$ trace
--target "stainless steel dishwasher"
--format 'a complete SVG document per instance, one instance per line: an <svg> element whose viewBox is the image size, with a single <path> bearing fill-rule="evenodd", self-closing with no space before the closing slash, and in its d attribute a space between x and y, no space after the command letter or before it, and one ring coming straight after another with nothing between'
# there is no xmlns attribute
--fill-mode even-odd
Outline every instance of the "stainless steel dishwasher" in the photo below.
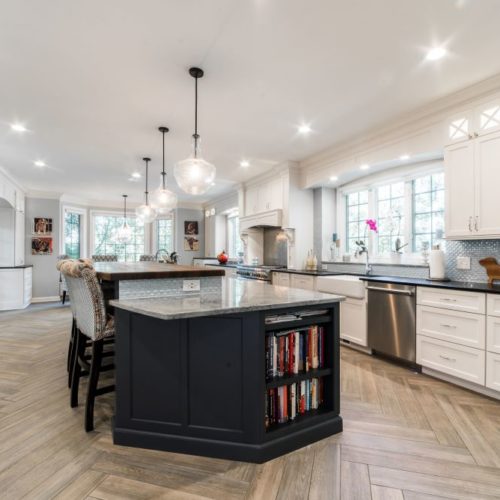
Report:
<svg viewBox="0 0 500 500"><path fill-rule="evenodd" d="M414 286L377 282L368 282L367 288L368 292L368 346L375 351L398 358L412 363L416 363L416 295Z"/></svg>

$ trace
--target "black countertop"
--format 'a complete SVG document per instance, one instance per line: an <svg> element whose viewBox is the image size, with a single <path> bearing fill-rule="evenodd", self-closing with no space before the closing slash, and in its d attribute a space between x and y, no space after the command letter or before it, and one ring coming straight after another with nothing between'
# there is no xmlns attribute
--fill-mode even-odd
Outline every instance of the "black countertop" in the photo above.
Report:
<svg viewBox="0 0 500 500"><path fill-rule="evenodd" d="M413 278L378 276L361 276L360 279L366 281L378 283L390 283L439 288L455 290L472 291L494 293L500 294L500 285L489 286L487 283L452 281L433 281L422 278Z"/></svg>
<svg viewBox="0 0 500 500"><path fill-rule="evenodd" d="M0 269L21 269L33 267L33 264L24 264L26 265L8 266L0 266Z"/></svg>
<svg viewBox="0 0 500 500"><path fill-rule="evenodd" d="M216 262L212 263L208 263L204 265L217 267L224 268L236 268L238 264L234 263L221 264L219 263Z"/></svg>
<svg viewBox="0 0 500 500"><path fill-rule="evenodd" d="M286 273L297 274L317 276L328 276L346 274L350 273L343 273L336 271L336 272L324 270L304 270L292 269L281 268L272 270L272 272L282 272Z"/></svg>

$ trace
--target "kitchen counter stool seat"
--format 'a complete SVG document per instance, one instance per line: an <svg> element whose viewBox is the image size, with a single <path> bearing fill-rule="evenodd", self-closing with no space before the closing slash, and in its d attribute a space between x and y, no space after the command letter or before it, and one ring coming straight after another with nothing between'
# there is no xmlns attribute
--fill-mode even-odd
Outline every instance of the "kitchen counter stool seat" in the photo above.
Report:
<svg viewBox="0 0 500 500"><path fill-rule="evenodd" d="M101 372L113 369L113 365L102 366L103 357L108 357L111 353L103 353L103 345L113 339L115 331L114 318L106 313L104 298L98 279L90 261L83 259L79 261L66 261L60 267L66 278L76 313L76 344L71 381L71 393L70 402L72 407L78 406L78 396L80 379L84 374L89 374L85 412L85 428L87 432L94 429L94 405L95 397L115 390L113 385L98 388L99 377ZM91 352L90 356L85 354L86 347L90 341Z"/></svg>

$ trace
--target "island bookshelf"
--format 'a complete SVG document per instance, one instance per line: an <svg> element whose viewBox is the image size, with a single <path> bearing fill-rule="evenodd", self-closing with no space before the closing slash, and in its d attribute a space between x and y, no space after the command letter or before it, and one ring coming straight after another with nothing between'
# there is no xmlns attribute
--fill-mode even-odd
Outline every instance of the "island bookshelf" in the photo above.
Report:
<svg viewBox="0 0 500 500"><path fill-rule="evenodd" d="M115 349L116 379L116 409L113 434L115 444L261 463L342 431L342 420L340 416L339 323L339 301L333 299L330 303L287 306L283 308L265 308L236 313L167 320L116 308L117 333ZM266 362L266 337L278 333L313 327L322 326L324 339L324 364L320 367L279 377L268 378ZM297 384L315 378L322 381L323 399L322 405L296 416L293 420L266 426L266 395L268 390L285 385ZM269 324L269 317L282 315L285 319L305 311L312 315L304 315L292 320Z"/></svg>

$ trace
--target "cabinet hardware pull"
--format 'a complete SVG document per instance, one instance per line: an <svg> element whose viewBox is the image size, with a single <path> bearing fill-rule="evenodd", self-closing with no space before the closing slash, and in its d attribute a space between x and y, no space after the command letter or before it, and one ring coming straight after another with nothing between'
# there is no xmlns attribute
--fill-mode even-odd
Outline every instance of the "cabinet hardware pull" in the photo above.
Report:
<svg viewBox="0 0 500 500"><path fill-rule="evenodd" d="M439 356L443 359L454 362L457 360L454 358L453 358L443 355L440 354Z"/></svg>
<svg viewBox="0 0 500 500"><path fill-rule="evenodd" d="M470 232L472 232L472 216L470 216L469 219L468 227Z"/></svg>
<svg viewBox="0 0 500 500"><path fill-rule="evenodd" d="M451 328L456 329L457 328L456 325L445 324L441 324L442 327Z"/></svg>
<svg viewBox="0 0 500 500"><path fill-rule="evenodd" d="M442 298L439 300L450 302L456 302L457 299L451 298Z"/></svg>
<svg viewBox="0 0 500 500"><path fill-rule="evenodd" d="M474 226L476 233L478 230L478 216L475 216L475 221Z"/></svg>
<svg viewBox="0 0 500 500"><path fill-rule="evenodd" d="M477 137L480 135L476 132L474 132L474 137L478 138Z"/></svg>
<svg viewBox="0 0 500 500"><path fill-rule="evenodd" d="M472 134L468 134L468 138L471 139L473 138L473 135Z"/></svg>

